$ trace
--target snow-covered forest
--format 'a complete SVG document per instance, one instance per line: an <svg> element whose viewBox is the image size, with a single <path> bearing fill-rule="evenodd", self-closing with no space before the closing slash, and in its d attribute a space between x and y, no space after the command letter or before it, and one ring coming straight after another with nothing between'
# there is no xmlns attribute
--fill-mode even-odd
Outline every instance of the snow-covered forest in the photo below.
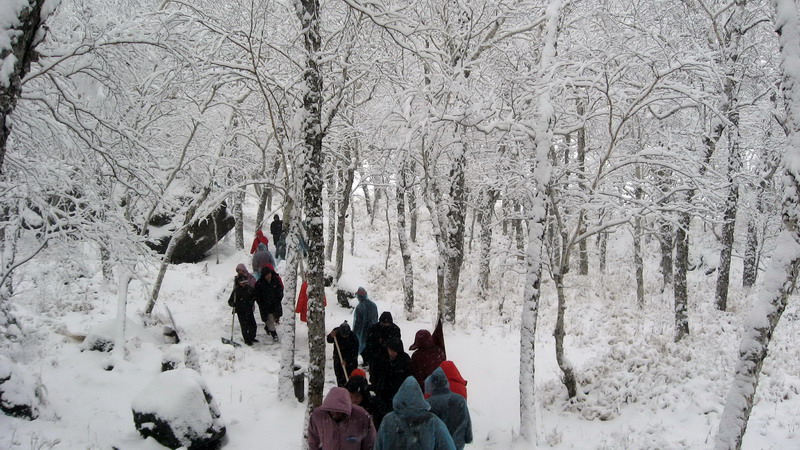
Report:
<svg viewBox="0 0 800 450"><path fill-rule="evenodd" d="M793 299L800 258L800 16L793 0L453 0L396 2L387 0L0 0L0 411L0 448L164 448L137 430L136 412L160 407L190 430L214 434L226 448L304 448L309 415L336 383L326 334L353 316L355 290L363 286L381 311L391 311L407 349L417 332L443 319L447 354L467 380L475 448L790 449L800 442L800 357L791 338L800 334L800 313ZM251 268L251 241L262 228L284 286L278 343L271 342L257 313L259 343L246 347L229 303L237 263ZM307 282L308 322L294 313L301 283ZM267 233L276 214L283 220L283 239ZM193 389L201 389L199 406L191 402Z"/></svg>

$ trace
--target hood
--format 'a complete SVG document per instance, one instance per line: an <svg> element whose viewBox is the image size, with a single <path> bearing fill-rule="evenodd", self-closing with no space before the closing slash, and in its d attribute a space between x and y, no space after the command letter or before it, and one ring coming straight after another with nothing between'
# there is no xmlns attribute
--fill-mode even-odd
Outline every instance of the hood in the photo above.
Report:
<svg viewBox="0 0 800 450"><path fill-rule="evenodd" d="M413 376L409 376L405 380L394 397L393 402L394 412L401 416L410 417L417 416L430 409L430 405L424 398L421 390L419 384Z"/></svg>
<svg viewBox="0 0 800 450"><path fill-rule="evenodd" d="M240 263L236 266L236 270L242 270L246 273L249 273L245 264L244 263Z"/></svg>
<svg viewBox="0 0 800 450"><path fill-rule="evenodd" d="M405 353L404 347L401 339L396 337L391 337L386 341L385 346L388 348L393 350L399 354Z"/></svg>
<svg viewBox="0 0 800 450"><path fill-rule="evenodd" d="M452 361L446 360L441 363L440 366L443 370L448 380L456 382L462 384L466 386L467 382L462 376Z"/></svg>
<svg viewBox="0 0 800 450"><path fill-rule="evenodd" d="M368 297L367 291L362 287L359 287L356 292L355 294L359 302L366 300Z"/></svg>
<svg viewBox="0 0 800 450"><path fill-rule="evenodd" d="M385 311L380 315L379 320L379 322L384 322L393 323L393 318L390 312L389 311Z"/></svg>
<svg viewBox="0 0 800 450"><path fill-rule="evenodd" d="M257 251L266 251L268 250L266 245L262 242L263 243L259 243L257 247Z"/></svg>
<svg viewBox="0 0 800 450"><path fill-rule="evenodd" d="M434 346L433 338L430 332L426 330L420 330L416 333L414 342L409 348L409 350L415 350L419 348L428 348Z"/></svg>
<svg viewBox="0 0 800 450"><path fill-rule="evenodd" d="M428 394L436 394L444 392L450 392L449 385L446 374L441 367L437 367L432 374L425 379L425 392Z"/></svg>
<svg viewBox="0 0 800 450"><path fill-rule="evenodd" d="M347 389L340 387L333 387L326 396L320 408L323 410L333 412L339 412L344 413L349 416L351 413L352 405L349 392Z"/></svg>
<svg viewBox="0 0 800 450"><path fill-rule="evenodd" d="M263 231L260 229L259 228L256 232L256 236L260 238L260 237L264 237Z"/></svg>

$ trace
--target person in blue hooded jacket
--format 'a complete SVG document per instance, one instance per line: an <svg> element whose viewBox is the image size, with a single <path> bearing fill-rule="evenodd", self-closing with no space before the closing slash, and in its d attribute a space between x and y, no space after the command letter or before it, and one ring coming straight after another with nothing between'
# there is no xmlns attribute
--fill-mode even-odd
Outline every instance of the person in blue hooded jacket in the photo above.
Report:
<svg viewBox="0 0 800 450"><path fill-rule="evenodd" d="M425 393L431 395L426 399L430 405L430 410L445 423L458 450L464 449L466 443L472 443L472 435L471 420L466 400L460 395L452 392L449 387L449 382L445 373L442 368L438 367L425 380Z"/></svg>
<svg viewBox="0 0 800 450"><path fill-rule="evenodd" d="M422 450L455 450L454 442L445 424L434 414L429 411L430 406L424 398L418 383L413 376L408 376L393 399L394 411L385 416L380 427L374 449L379 450L403 450L407 449Z"/></svg>
<svg viewBox="0 0 800 450"><path fill-rule="evenodd" d="M358 354L361 355L366 366L368 358L363 354L367 343L367 337L369 328L373 325L378 322L378 312L376 304L368 298L367 292L363 287L359 287L356 292L356 296L359 302L354 311L353 331L358 339L359 343Z"/></svg>

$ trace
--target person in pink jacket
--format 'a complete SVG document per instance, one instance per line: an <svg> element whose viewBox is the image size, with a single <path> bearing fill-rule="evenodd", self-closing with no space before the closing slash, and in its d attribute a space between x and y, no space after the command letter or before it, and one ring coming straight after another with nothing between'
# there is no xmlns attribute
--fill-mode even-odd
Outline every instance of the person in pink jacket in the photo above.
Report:
<svg viewBox="0 0 800 450"><path fill-rule="evenodd" d="M309 450L371 450L375 444L376 430L369 414L360 406L352 404L349 391L340 387L334 387L326 396L321 406L315 409L311 414L307 436Z"/></svg>

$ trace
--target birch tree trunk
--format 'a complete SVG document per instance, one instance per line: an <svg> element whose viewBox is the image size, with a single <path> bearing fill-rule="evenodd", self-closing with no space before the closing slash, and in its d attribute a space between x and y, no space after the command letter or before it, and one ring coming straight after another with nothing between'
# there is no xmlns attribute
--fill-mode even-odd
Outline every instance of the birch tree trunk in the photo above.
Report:
<svg viewBox="0 0 800 450"><path fill-rule="evenodd" d="M410 219L409 235L411 242L416 242L417 234L418 209L415 177L416 179L416 162L411 160L409 171L411 180L406 182L406 194Z"/></svg>
<svg viewBox="0 0 800 450"><path fill-rule="evenodd" d="M729 158L728 171L728 180L730 185L726 201L722 231L722 246L715 295L715 303L718 310L727 311L727 303L732 253L734 244L734 237L739 189L738 182L735 178L741 170L742 165L738 142L739 137L738 123L733 123L729 134L733 136Z"/></svg>
<svg viewBox="0 0 800 450"><path fill-rule="evenodd" d="M128 288L133 274L120 264L118 272L119 281L118 290L115 341L113 352L113 361L115 367L120 363L125 360L125 348L126 335L127 315Z"/></svg>
<svg viewBox="0 0 800 450"><path fill-rule="evenodd" d="M689 261L689 236L688 232L691 221L690 213L684 212L680 216L678 226L676 230L676 254L674 280L674 302L675 328L674 341L678 342L690 332L688 318L688 288L687 281Z"/></svg>
<svg viewBox="0 0 800 450"><path fill-rule="evenodd" d="M305 85L302 102L302 119L300 123L305 165L308 169L303 172L304 206L307 223L308 267L307 275L308 287L308 313L309 377L307 418L316 407L321 405L323 397L325 362L325 318L323 302L324 296L324 244L322 198L322 191L324 184L322 177L323 167L322 143L323 137L321 118L323 80L317 63L321 46L319 7L319 0L298 0L296 11L300 20L306 56L303 78Z"/></svg>
<svg viewBox="0 0 800 450"><path fill-rule="evenodd" d="M553 111L549 91L545 90L539 94L538 109L540 115L534 144L535 146L533 181L535 188L531 190L528 208L531 214L528 226L528 243L526 253L526 266L527 272L523 298L520 337L520 438L532 444L536 443L534 380L535 370L535 343L540 295L540 288L542 264L542 249L545 236L548 207L548 187L550 183L551 167L549 152L552 142ZM561 6L561 0L554 0L548 7L546 12L547 22L540 67L545 77L552 76L550 68L554 62Z"/></svg>
<svg viewBox="0 0 800 450"><path fill-rule="evenodd" d="M774 331L786 306L787 299L795 284L800 263L800 75L796 68L800 63L800 28L797 5L793 0L775 0L776 16L776 29L778 33L783 73L783 87L789 135L784 158L785 175L782 179L784 183L784 197L782 205L783 226L762 288L746 320L733 380L720 421L715 447L718 450L740 449L752 408L762 366Z"/></svg>
<svg viewBox="0 0 800 450"><path fill-rule="evenodd" d="M340 180L337 180L338 175L338 171L335 169L328 183L328 232L325 250L325 259L332 262L334 246L336 241L338 220L333 220L338 217L337 212L337 203L339 209L342 209L341 203L343 197L349 194L349 191L344 191L341 186Z"/></svg>
<svg viewBox="0 0 800 450"><path fill-rule="evenodd" d="M643 232L642 221L641 217L637 216L634 220L633 241L634 262L636 283L637 304L640 308L644 307L645 298L644 294L645 290L644 282L643 263L641 237Z"/></svg>
<svg viewBox="0 0 800 450"><path fill-rule="evenodd" d="M295 302L297 295L298 262L300 258L300 252L298 252L298 241L297 232L299 221L297 208L293 207L294 202L289 202L291 205L284 215L284 222L287 227L286 243L287 247L285 271L282 276L284 283L284 295L282 303L283 315L283 320L281 324L281 361L279 375L279 383L278 396L280 401L284 402L294 398L294 370L296 349Z"/></svg>
<svg viewBox="0 0 800 450"><path fill-rule="evenodd" d="M753 286L757 278L757 260L759 239L758 238L758 231L755 218L750 216L747 226L747 239L743 262L743 273L742 286L745 288L749 288Z"/></svg>

